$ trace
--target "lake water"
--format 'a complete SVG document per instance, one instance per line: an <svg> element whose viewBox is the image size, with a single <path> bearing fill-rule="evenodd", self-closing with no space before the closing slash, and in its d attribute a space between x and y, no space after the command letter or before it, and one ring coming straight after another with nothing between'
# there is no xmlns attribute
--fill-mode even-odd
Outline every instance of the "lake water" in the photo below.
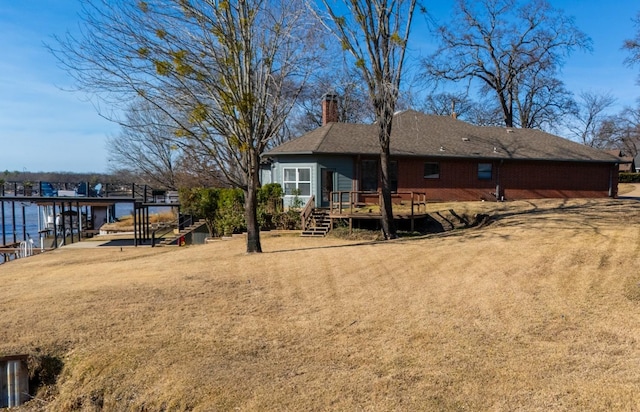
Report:
<svg viewBox="0 0 640 412"><path fill-rule="evenodd" d="M0 245L4 243L14 243L14 231L15 233L15 241L19 242L30 237L37 241L39 228L38 223L38 209L37 205L30 203L15 202L15 227L14 224L12 203L4 201L4 222L0 216ZM122 204L116 204L116 217L119 217L132 214L133 204L120 203ZM23 219L23 205L24 207L24 222Z"/></svg>
<svg viewBox="0 0 640 412"><path fill-rule="evenodd" d="M24 204L24 222L23 219L23 204L19 202L15 202L15 228L13 214L14 210L10 202L4 202L4 223L0 217L0 244L5 243L12 243L14 240L14 231L16 241L24 240L24 233L36 240L38 237L38 210L36 205L32 204ZM1 236L4 232L4 237Z"/></svg>

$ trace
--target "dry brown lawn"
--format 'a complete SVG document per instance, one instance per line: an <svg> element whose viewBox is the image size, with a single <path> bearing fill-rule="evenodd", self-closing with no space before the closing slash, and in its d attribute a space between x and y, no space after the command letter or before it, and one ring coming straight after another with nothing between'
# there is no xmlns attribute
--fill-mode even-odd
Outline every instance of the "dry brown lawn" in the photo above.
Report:
<svg viewBox="0 0 640 412"><path fill-rule="evenodd" d="M133 219L133 215L127 215L120 217L116 222L104 224L100 229L111 231L128 231L133 232L134 228ZM152 213L149 216L149 223L153 224L156 223L168 223L173 222L177 220L177 216L176 212L172 211L164 211L166 212Z"/></svg>
<svg viewBox="0 0 640 412"><path fill-rule="evenodd" d="M262 255L246 255L243 237L185 248L118 248L62 249L0 266L0 355L28 353L36 364L53 359L64 365L56 383L44 388L24 409L137 411L300 410L439 411L524 410L528 411L637 410L640 406L640 277L638 252L640 248L640 202L629 200L533 201L439 205L463 213L489 212L496 220L488 226L389 242L351 242L334 238L314 239L264 234Z"/></svg>

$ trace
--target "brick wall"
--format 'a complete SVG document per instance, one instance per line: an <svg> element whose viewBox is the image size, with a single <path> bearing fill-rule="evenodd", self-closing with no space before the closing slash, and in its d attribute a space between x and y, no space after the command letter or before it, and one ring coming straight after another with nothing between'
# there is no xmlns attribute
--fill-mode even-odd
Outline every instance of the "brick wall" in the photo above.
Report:
<svg viewBox="0 0 640 412"><path fill-rule="evenodd" d="M617 191L617 171L613 165L593 163L565 162L506 161L501 164L499 161L424 159L405 158L398 160L398 191L422 191L427 193L427 198L431 200L448 201L496 200L496 186L500 184L500 194L507 200L546 198L601 198L609 196L609 185L612 178ZM438 162L440 166L440 176L435 179L424 178L424 162ZM483 180L478 178L478 162L493 164L491 179Z"/></svg>

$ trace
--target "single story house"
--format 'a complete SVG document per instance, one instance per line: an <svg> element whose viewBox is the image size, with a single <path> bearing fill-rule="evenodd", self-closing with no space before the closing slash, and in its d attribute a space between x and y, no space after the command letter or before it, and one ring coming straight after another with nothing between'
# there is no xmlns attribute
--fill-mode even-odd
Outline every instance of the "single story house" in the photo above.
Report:
<svg viewBox="0 0 640 412"><path fill-rule="evenodd" d="M427 115L411 109L394 114L390 148L391 156L390 173L394 192L424 192L428 201L510 200L540 198L599 198L616 196L620 157L538 130L501 127L483 127L472 125L450 116ZM317 206L328 207L332 192L375 192L380 190L379 144L376 124L351 124L337 122L337 96L327 93L322 101L324 125L296 139L281 144L264 154L261 173L261 183L280 183L285 190L285 205L289 205L296 196L304 203L313 195Z"/></svg>
<svg viewBox="0 0 640 412"><path fill-rule="evenodd" d="M635 159L633 156L626 156L622 150L616 149L612 149L610 150L606 150L606 152L619 158L621 162L619 165L619 173L631 173L636 172L636 168Z"/></svg>

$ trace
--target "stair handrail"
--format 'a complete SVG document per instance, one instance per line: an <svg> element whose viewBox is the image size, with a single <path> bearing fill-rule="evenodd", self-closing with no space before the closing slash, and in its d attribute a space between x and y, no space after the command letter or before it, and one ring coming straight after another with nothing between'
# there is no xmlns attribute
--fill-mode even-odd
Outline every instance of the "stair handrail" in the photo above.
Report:
<svg viewBox="0 0 640 412"><path fill-rule="evenodd" d="M302 230L306 230L308 227L308 223L309 219L312 214L314 209L315 209L315 195L311 195L311 196L305 205L300 214L301 220L301 224Z"/></svg>
<svg viewBox="0 0 640 412"><path fill-rule="evenodd" d="M190 226L193 220L193 215L182 215L175 220L164 224L163 227L160 227L152 231L151 242L151 246L154 247L158 240L162 239L169 233L173 231L176 227L185 226ZM164 230L166 231L157 237L157 233L161 231ZM185 221L180 219L186 217Z"/></svg>
<svg viewBox="0 0 640 412"><path fill-rule="evenodd" d="M197 220L193 215L182 215L182 220L181 217L171 222L166 223L162 226L152 231L151 242L151 246L154 247L159 240L164 238L170 232L177 227L179 231L194 225ZM159 232L164 229L170 229L165 231L162 235L156 236L157 232ZM179 239L183 235L179 235L169 243L169 244Z"/></svg>

